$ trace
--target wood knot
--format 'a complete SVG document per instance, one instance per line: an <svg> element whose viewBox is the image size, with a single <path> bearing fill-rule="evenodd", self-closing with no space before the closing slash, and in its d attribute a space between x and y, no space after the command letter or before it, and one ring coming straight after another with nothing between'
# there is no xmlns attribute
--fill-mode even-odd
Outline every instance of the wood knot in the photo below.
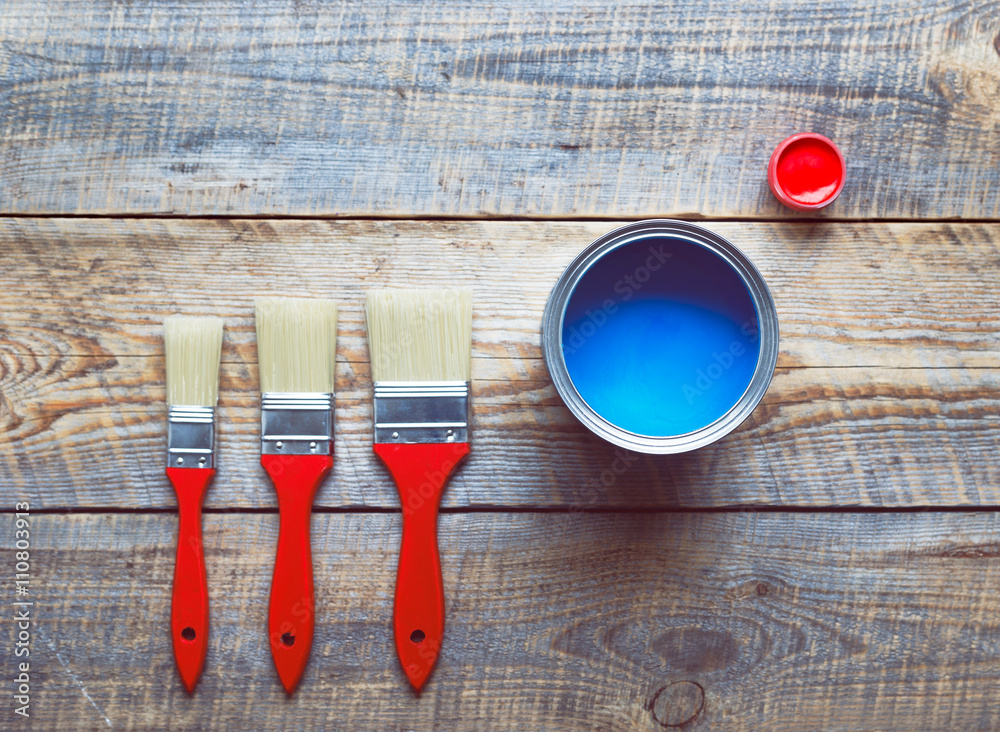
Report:
<svg viewBox="0 0 1000 732"><path fill-rule="evenodd" d="M994 41L994 47L999 56L1000 54L1000 34L999 32Z"/></svg>
<svg viewBox="0 0 1000 732"><path fill-rule="evenodd" d="M756 588L756 592L758 596L763 596L767 594L769 590L768 585L762 582L757 584Z"/></svg>
<svg viewBox="0 0 1000 732"><path fill-rule="evenodd" d="M662 727L666 729L681 728L696 719L704 709L705 697L703 686L695 682L685 680L674 682L662 687L652 696L646 706L655 721Z"/></svg>

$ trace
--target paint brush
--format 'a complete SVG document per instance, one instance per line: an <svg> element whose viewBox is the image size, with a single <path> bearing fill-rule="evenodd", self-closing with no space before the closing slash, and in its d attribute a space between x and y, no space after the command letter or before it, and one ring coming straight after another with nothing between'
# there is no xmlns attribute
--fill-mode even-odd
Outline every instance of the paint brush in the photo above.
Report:
<svg viewBox="0 0 1000 732"><path fill-rule="evenodd" d="M437 515L443 489L454 468L469 452L469 392L471 373L471 292L464 290L381 290L367 292L366 313L374 390L374 450L393 476L401 499L403 524L394 607L394 639L400 662L412 686L419 692L436 663L444 636L444 596L437 540Z"/></svg>
<svg viewBox="0 0 1000 732"><path fill-rule="evenodd" d="M261 464L274 483L279 505L279 535L270 598L268 634L273 660L286 693L293 693L307 665L313 637L315 609L310 527L312 503L320 483L333 467L334 388L337 306L332 300L277 298L259 298L255 304L261 391Z"/></svg>
<svg viewBox="0 0 1000 732"><path fill-rule="evenodd" d="M192 317L176 315L164 319L164 335L166 358L166 386L168 409L168 449L166 473L176 492L179 514L179 529L172 598L171 629L175 661L185 687L190 694L198 682L207 653L209 615L207 581L202 543L201 516L203 497L216 472L214 456L214 421L218 390L223 321L214 317Z"/></svg>

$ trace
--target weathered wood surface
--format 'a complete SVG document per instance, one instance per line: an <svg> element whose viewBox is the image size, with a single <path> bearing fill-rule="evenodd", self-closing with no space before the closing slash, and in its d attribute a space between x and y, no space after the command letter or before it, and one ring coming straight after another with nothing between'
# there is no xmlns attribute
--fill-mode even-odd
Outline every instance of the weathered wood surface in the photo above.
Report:
<svg viewBox="0 0 1000 732"><path fill-rule="evenodd" d="M1000 6L993 0L914 3L904 0L879 3L776 1L588 4L577 0L503 3L333 3L316 0L265 0L261 2L72 0L60 3L2 0L0 15L0 212L33 214L88 213L531 216L536 217L640 216L654 214L772 217L790 215L767 190L764 172L770 153L783 136L806 129L825 133L842 145L849 164L848 184L829 217L997 217L1000 213L1000 42Z"/></svg>
<svg viewBox="0 0 1000 732"><path fill-rule="evenodd" d="M277 729L290 727L354 729L559 729L658 730L693 717L683 730L994 730L1000 728L996 691L1000 682L1000 521L996 514L775 514L751 513L646 515L470 514L443 516L440 529L449 620L440 662L421 698L412 694L393 654L390 621L400 517L393 515L322 515L313 520L317 594L317 632L309 666L297 695L287 700L276 678L263 633L277 524L276 515L207 515L205 525L211 604L211 642L205 672L193 698L186 697L173 666L167 623L177 518L167 515L35 516L33 534L32 719L17 729ZM2 532L0 560L12 566L11 532Z"/></svg>
<svg viewBox="0 0 1000 732"><path fill-rule="evenodd" d="M557 396L540 357L539 326L543 305L558 274L581 248L613 225L597 223L0 219L0 453L0 484L15 487L38 508L108 507L159 508L175 505L162 470L165 436L161 321L168 313L213 314L226 318L221 391L220 472L207 500L213 507L271 507L275 497L258 464L258 391L252 310L254 294L332 295L341 301L338 353L336 468L317 497L319 506L398 506L395 489L371 452L370 377L362 307L364 289L413 283L466 285L474 288L474 453L444 494L446 507L509 505L571 507L720 506L760 503L779 505L1000 505L1000 388L1000 225L847 224L716 224L712 227L740 244L758 264L774 291L782 332L779 369L762 405L741 429L718 444L688 455L657 458L619 453L579 426Z"/></svg>

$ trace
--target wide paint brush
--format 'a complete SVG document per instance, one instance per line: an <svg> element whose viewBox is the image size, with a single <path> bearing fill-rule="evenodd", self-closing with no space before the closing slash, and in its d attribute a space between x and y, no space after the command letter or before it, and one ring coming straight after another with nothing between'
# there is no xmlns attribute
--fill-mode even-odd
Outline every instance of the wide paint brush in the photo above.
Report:
<svg viewBox="0 0 1000 732"><path fill-rule="evenodd" d="M402 506L403 523L394 608L394 639L400 662L412 686L419 692L436 663L443 639L445 613L443 587L437 541L437 516L443 488L455 467L469 452L469 391L471 372L471 292L463 290L381 290L367 293L366 312L374 388L374 450L395 479Z"/></svg>
<svg viewBox="0 0 1000 732"><path fill-rule="evenodd" d="M172 597L171 628L175 660L184 685L189 693L193 691L199 679L207 653L209 612L207 582L202 543L201 514L204 495L215 474L214 445L214 419L217 400L223 321L213 317L170 316L164 322L168 416L168 449L166 473L176 492L179 512L179 530Z"/></svg>
<svg viewBox="0 0 1000 732"><path fill-rule="evenodd" d="M313 299L263 298L256 300L256 323L261 389L261 463L276 488L279 506L279 534L270 599L268 633L273 660L286 693L293 693L307 665L313 637L315 612L310 526L313 499L321 482L333 466L334 373L338 306L334 301Z"/></svg>

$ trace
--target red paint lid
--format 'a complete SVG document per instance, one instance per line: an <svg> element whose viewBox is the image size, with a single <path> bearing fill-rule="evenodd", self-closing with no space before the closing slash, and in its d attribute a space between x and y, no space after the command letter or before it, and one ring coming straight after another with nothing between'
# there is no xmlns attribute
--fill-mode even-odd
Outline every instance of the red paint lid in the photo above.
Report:
<svg viewBox="0 0 1000 732"><path fill-rule="evenodd" d="M846 166L843 154L831 140L817 133L800 133L787 138L779 144L772 154L768 167L768 182L773 195L785 205L796 210L809 211L820 209L832 203L840 193L845 183Z"/></svg>

